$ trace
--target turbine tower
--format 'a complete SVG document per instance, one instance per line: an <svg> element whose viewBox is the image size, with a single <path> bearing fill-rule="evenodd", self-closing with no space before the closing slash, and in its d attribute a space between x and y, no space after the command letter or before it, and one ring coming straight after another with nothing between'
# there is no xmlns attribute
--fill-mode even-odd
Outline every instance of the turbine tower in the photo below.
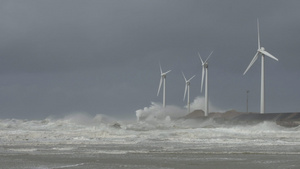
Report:
<svg viewBox="0 0 300 169"><path fill-rule="evenodd" d="M277 61L278 61L278 59L266 51L265 48L260 46L260 38L259 25L259 21L257 18L257 22L258 38L258 48L256 53L249 65L243 74L244 76L246 73L255 62L259 56L260 54L261 56L261 90L260 113L263 114L264 114L265 110L265 106L264 89L264 60L265 56L267 56Z"/></svg>
<svg viewBox="0 0 300 169"><path fill-rule="evenodd" d="M182 74L184 78L186 85L185 84L185 89L183 101L185 100L186 94L187 92L187 101L188 113L190 113L190 82L195 76L195 75L190 78L191 79L187 80L183 72L182 73Z"/></svg>
<svg viewBox="0 0 300 169"><path fill-rule="evenodd" d="M208 116L209 111L208 98L208 60L212 54L213 52L213 50L204 62L199 53L198 54L202 64L202 73L201 88L201 93L203 88L204 77L205 75L205 111L204 109L205 116Z"/></svg>
<svg viewBox="0 0 300 169"><path fill-rule="evenodd" d="M165 103L166 99L165 95L166 93L166 74L172 71L170 70L168 71L163 73L162 70L161 66L159 63L161 76L158 90L157 95L158 97L161 88L162 82L163 84L163 108L165 108L166 104L165 105L166 101Z"/></svg>

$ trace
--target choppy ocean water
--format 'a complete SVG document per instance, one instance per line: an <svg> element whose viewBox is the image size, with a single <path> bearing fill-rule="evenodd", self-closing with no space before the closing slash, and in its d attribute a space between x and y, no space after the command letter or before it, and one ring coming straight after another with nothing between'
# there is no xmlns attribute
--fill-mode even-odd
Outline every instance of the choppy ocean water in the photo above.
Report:
<svg viewBox="0 0 300 169"><path fill-rule="evenodd" d="M253 125L226 125L218 124L211 120L202 121L192 120L172 120L168 118L161 120L139 121L116 121L105 119L100 115L91 118L79 115L60 119L28 120L6 119L0 120L0 168L34 168L38 169L57 168L144 168L148 169L157 168L259 168L300 168L300 127L290 128L281 127L272 122L264 122ZM115 125L116 122L121 126Z"/></svg>

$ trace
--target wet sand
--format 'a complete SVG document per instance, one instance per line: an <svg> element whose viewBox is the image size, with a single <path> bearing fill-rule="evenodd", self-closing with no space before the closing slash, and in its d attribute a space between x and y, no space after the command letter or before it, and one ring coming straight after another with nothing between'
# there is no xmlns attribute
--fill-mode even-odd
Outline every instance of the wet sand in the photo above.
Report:
<svg viewBox="0 0 300 169"><path fill-rule="evenodd" d="M73 145L76 149L69 151L55 151L48 145L42 145L30 147L28 146L13 146L5 147L6 150L17 149L23 150L18 152L9 151L0 154L0 160L1 168L19 169L20 168L34 168L38 169L49 168L55 169L62 168L93 168L116 169L121 168L142 169L155 169L159 168L166 169L193 169L206 168L253 169L253 168L260 169L297 169L300 165L300 158L299 153L290 151L286 153L277 148L274 149L273 146L267 146L247 147L235 149L234 147L228 147L225 145L220 145L213 148L204 148L177 150L165 150L162 144L158 145L100 145L102 146ZM120 152L112 150L126 150L127 152L122 151ZM104 149L109 150L103 153ZM29 151L33 149L37 151Z"/></svg>
<svg viewBox="0 0 300 169"><path fill-rule="evenodd" d="M223 168L238 169L242 168L247 169L283 169L287 168L291 169L300 167L299 155L290 155L281 154L283 155L265 154L250 154L245 153L241 154L228 154L208 153L184 153L150 152L148 153L139 153L117 154L87 154L83 153L77 154L41 154L37 155L29 154L20 154L0 155L1 168L8 168L12 169L21 168L77 168L105 168L109 169L124 168L138 169L142 168L147 169L154 169L161 168L165 169L169 168L180 169L184 168L187 169L212 168Z"/></svg>

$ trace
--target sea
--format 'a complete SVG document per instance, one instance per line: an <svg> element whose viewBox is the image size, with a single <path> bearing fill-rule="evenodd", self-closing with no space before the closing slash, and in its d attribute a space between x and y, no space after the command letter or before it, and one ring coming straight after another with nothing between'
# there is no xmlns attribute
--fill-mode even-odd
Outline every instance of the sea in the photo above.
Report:
<svg viewBox="0 0 300 169"><path fill-rule="evenodd" d="M59 118L48 118L40 120L8 119L0 119L0 168L7 169L80 169L100 168L105 169L119 169L123 168L136 169L197 169L202 168L227 169L300 169L300 127L287 128L279 126L272 122L263 122L256 124L239 125L219 124L211 119L202 120L190 119L173 119L168 116L162 119L140 120L114 120L101 114L94 116L78 114Z"/></svg>

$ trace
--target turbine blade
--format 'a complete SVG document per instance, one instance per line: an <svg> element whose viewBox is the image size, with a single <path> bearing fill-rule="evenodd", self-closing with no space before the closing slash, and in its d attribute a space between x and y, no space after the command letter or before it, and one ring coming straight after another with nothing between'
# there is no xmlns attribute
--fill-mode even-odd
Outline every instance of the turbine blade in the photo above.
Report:
<svg viewBox="0 0 300 169"><path fill-rule="evenodd" d="M208 60L211 56L213 52L213 50L205 61L206 64Z"/></svg>
<svg viewBox="0 0 300 169"><path fill-rule="evenodd" d="M204 79L205 71L204 65L202 68L202 74L201 87L201 94L202 92Z"/></svg>
<svg viewBox="0 0 300 169"><path fill-rule="evenodd" d="M157 94L158 97L161 87L162 83L162 78L161 76L159 86Z"/></svg>
<svg viewBox="0 0 300 169"><path fill-rule="evenodd" d="M260 51L261 53L277 61L279 60L277 58L266 51Z"/></svg>
<svg viewBox="0 0 300 169"><path fill-rule="evenodd" d="M258 49L262 48L260 46L260 38L259 25L259 19L257 17L257 23L258 37Z"/></svg>
<svg viewBox="0 0 300 169"><path fill-rule="evenodd" d="M191 77L188 81L192 80L195 76L195 75Z"/></svg>
<svg viewBox="0 0 300 169"><path fill-rule="evenodd" d="M203 66L204 63L201 57L199 51L198 53L199 57L202 64Z"/></svg>
<svg viewBox="0 0 300 169"><path fill-rule="evenodd" d="M182 74L184 78L185 82L187 82L186 78L183 72L182 73Z"/></svg>
<svg viewBox="0 0 300 169"><path fill-rule="evenodd" d="M162 74L166 74L165 75L170 72L172 71L170 70Z"/></svg>
<svg viewBox="0 0 300 169"><path fill-rule="evenodd" d="M249 65L243 74L244 76L246 73L254 63L257 59L258 57L259 52L257 52L255 56L253 58Z"/></svg>
<svg viewBox="0 0 300 169"><path fill-rule="evenodd" d="M183 101L185 100L187 89L187 83L185 86L185 89Z"/></svg>
<svg viewBox="0 0 300 169"><path fill-rule="evenodd" d="M160 71L161 75L163 73L162 70L160 62L159 63Z"/></svg>

